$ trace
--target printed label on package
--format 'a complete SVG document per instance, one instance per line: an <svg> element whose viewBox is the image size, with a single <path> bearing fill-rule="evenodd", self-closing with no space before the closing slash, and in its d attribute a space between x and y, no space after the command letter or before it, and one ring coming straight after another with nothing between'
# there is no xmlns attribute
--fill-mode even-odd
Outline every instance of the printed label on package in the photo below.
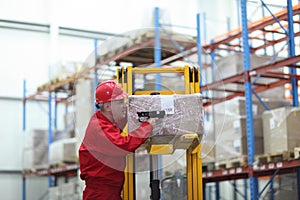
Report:
<svg viewBox="0 0 300 200"><path fill-rule="evenodd" d="M160 95L161 101L161 109L165 111L167 115L168 114L174 114L174 97L172 96L166 96L162 95L161 97Z"/></svg>

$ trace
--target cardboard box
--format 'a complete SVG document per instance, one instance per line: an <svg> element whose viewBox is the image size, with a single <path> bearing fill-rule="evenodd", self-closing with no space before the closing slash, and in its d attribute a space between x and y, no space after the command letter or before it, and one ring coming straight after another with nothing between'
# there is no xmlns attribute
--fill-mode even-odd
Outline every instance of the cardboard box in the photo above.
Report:
<svg viewBox="0 0 300 200"><path fill-rule="evenodd" d="M216 159L217 161L246 156L248 155L247 146L247 138L246 121L246 117L241 117L237 119L231 118L227 116L227 118L224 118L224 121L216 119L216 122L220 122L216 127ZM264 151L263 146L263 139L262 118L258 117L253 119L254 123L254 131L255 153L258 154L263 154Z"/></svg>
<svg viewBox="0 0 300 200"><path fill-rule="evenodd" d="M292 107L283 107L263 112L263 125L264 141L264 145L265 153L280 153L285 151L294 152L294 148L300 146L300 139L299 135L300 125L300 109Z"/></svg>
<svg viewBox="0 0 300 200"><path fill-rule="evenodd" d="M216 61L214 71L214 78L216 81L236 75L242 73L244 70L243 53L234 53L236 54L231 54ZM285 90L284 85L273 88L271 88L263 92L260 92L259 95L261 98L274 99L285 99ZM250 69L254 69L268 64L272 61L273 57L267 56L260 56L253 54L249 54L250 64ZM226 84L225 87L227 89L244 91L244 84ZM270 83L274 81L274 79L260 77L260 78L256 80L256 83L266 84ZM216 97L222 97L226 96L226 92L215 92ZM277 69L273 71L275 71L283 73L283 69Z"/></svg>
<svg viewBox="0 0 300 200"><path fill-rule="evenodd" d="M74 163L78 161L77 152L77 139L75 138L65 138L67 139L62 139L54 142L50 144L49 149L49 164L52 165L50 164L70 163Z"/></svg>
<svg viewBox="0 0 300 200"><path fill-rule="evenodd" d="M228 159L240 156L247 156L247 132L246 125L247 127L246 118L246 102L245 97L237 97L237 98L214 105L214 113L213 117L214 125L214 132L216 140L216 159L219 160ZM264 154L263 133L263 124L262 115L266 110L262 103L257 100L253 100L252 104L253 124L255 141L255 154ZM271 100L265 99L264 102L270 109L278 108L283 106L290 105L290 102L282 100Z"/></svg>

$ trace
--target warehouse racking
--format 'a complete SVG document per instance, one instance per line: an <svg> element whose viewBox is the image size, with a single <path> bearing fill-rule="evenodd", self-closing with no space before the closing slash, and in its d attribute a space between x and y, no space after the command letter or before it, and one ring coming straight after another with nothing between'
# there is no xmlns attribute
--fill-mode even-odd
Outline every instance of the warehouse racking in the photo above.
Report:
<svg viewBox="0 0 300 200"><path fill-rule="evenodd" d="M159 29L161 25L156 19L156 26L155 33L145 35L129 45L121 47L112 54L105 55L98 59L95 66L86 69L70 78L51 85L33 95L27 97L24 91L24 111L26 100L44 100L50 102L53 98L52 92L57 92L60 87L73 82L74 80L94 71L101 65L105 65L112 61L119 62L132 62L139 66L154 63L158 66L182 59L186 56L197 53L201 55L203 50L209 51L212 57L217 50L236 51L243 52L244 58L245 71L241 73L225 79L201 86L201 91L219 91L221 86L228 84L236 84L245 86L245 90L226 90L230 95L224 98L207 97L204 106L210 106L233 98L237 96L245 96L246 97L248 148L248 165L245 167L236 167L228 169L207 171L203 173L203 183L216 182L216 189L219 181L250 178L250 185L251 199L257 199L259 195L257 183L257 177L261 176L272 175L268 184L271 184L275 175L283 173L297 172L298 184L298 196L299 198L300 162L296 159L287 161L273 162L261 165L254 165L253 138L251 99L251 93L254 93L259 99L258 93L288 83L292 83L293 106L298 107L298 102L297 81L300 79L295 70L300 67L296 64L300 61L299 55L295 55L295 49L294 38L300 35L299 31L294 33L292 25L298 22L292 18L300 14L300 5L292 6L292 2L287 0L287 8L280 12L251 23L247 24L247 15L246 2L241 0L242 27L231 31L216 38L209 44L204 44L201 49L200 31L198 26L197 42L195 45L195 38L189 39L173 39L169 37L161 38ZM250 69L249 54L261 50L274 46L283 42L287 42L289 53L287 58L259 67L255 69ZM65 176L69 173L67 168L59 168L57 173L47 170L29 175L61 175ZM261 77L268 78L272 80L269 84L251 83L251 79ZM276 69L286 67L290 68L290 73L284 73L272 72L272 69ZM248 39L260 41L258 46L249 47ZM280 39L267 39L266 38L268 34L275 35L281 35ZM71 95L64 99L57 98L56 102L70 102ZM157 49L173 49L166 52L153 51L150 47ZM76 165L70 168L72 174L78 170ZM279 28L275 28L269 29L269 25L279 24ZM201 56L199 56L198 64L202 67ZM52 120L52 116L49 113L49 124ZM286 21L288 24L281 25L282 21ZM220 197L218 189L215 196ZM288 31L281 32L281 29L285 30L288 26ZM197 21L199 25L200 18L198 15ZM184 47L180 50L175 46ZM49 110L51 110L51 103L49 103ZM172 46L166 45L173 42ZM51 127L48 134L51 135ZM162 57L156 55L161 53ZM23 175L25 180L27 175ZM243 40L243 44L239 43ZM264 3L263 6L267 7Z"/></svg>
<svg viewBox="0 0 300 200"><path fill-rule="evenodd" d="M208 50L214 59L215 50L239 51L243 51L244 65L244 72L229 77L203 86L201 87L201 91L219 91L221 90L229 94L227 96L219 98L208 98L206 105L211 105L231 99L238 96L246 96L247 135L248 157L248 163L247 167L234 167L229 169L212 171L208 171L204 173L203 178L204 182L216 182L216 199L220 198L218 182L222 180L232 180L237 179L250 178L250 189L251 199L259 199L261 193L258 192L258 184L257 177L269 175L272 175L269 181L264 188L270 185L271 199L274 199L274 192L272 186L274 176L280 173L284 173L297 172L298 186L298 198L300 198L300 182L300 164L299 160L281 161L258 165L254 164L254 141L252 107L252 92L264 104L257 93L289 83L291 83L292 87L293 106L298 107L298 93L297 84L299 77L295 71L300 66L296 64L300 61L299 55L295 55L295 46L294 37L299 36L300 31L294 32L294 24L297 24L297 20L292 18L299 16L300 8L300 4L293 6L291 1L287 1L287 8L275 14L270 13L270 15L252 23L247 23L247 11L245 1L241 1L242 28L232 30L216 38L209 44L204 45L203 49ZM254 69L250 69L250 54L268 47L273 47L277 44L285 42L288 46L288 57L277 61L270 61L270 63ZM240 90L225 89L228 84L244 85L244 89ZM282 68L289 67L289 73L282 73L271 71L274 69ZM268 84L255 82L261 77L266 78L271 80ZM252 44L259 44L256 46L249 46L249 40L252 40ZM276 24L278 25L270 29L269 26ZM261 1L263 6L268 9L268 7ZM235 184L234 186L235 193L237 191ZM243 196L247 199L247 193ZM274 49L273 53L277 56ZM243 44L239 43L243 40ZM267 37L271 35L274 37Z"/></svg>

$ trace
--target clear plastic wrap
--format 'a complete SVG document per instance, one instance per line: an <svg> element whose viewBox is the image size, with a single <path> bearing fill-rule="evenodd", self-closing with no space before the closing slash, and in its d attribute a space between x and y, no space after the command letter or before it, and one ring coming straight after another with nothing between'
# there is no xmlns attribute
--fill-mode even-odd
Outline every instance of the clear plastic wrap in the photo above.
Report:
<svg viewBox="0 0 300 200"><path fill-rule="evenodd" d="M176 95L133 95L129 97L128 102L129 100L128 124L129 131L133 130L140 126L139 117L137 112L160 111L165 111L165 116L157 121L153 131L155 133L158 135L169 135L196 134L203 134L203 113L202 98L201 94L192 94L180 95L174 94Z"/></svg>
<svg viewBox="0 0 300 200"><path fill-rule="evenodd" d="M213 72L215 81L218 81L235 75L243 72L244 70L243 53L234 53L217 60L215 64L216 65ZM277 99L285 99L285 90L284 85L275 87L259 93L260 98ZM249 54L250 64L250 69L255 69L267 64L271 63L273 57L267 56L260 56L253 54ZM224 87L230 90L239 90L244 91L244 84L225 84ZM268 84L274 82L274 79L261 77L255 81L256 83L263 84ZM230 93L227 94L224 89L224 91L220 91L214 92L216 97L224 97L227 95L232 94ZM283 73L282 67L277 69L273 69L274 72L279 72ZM283 58L277 58L275 61L282 59Z"/></svg>
<svg viewBox="0 0 300 200"><path fill-rule="evenodd" d="M214 128L216 149L216 160L219 161L236 158L248 155L247 146L246 112L245 101L245 97L239 97L228 101L217 104L214 107L215 114L214 115ZM262 115L266 109L260 102L254 99L252 103L253 121L254 134L255 150L255 155L264 154L263 122ZM265 99L264 102L271 110L277 108L291 104L286 101L281 101L269 100Z"/></svg>
<svg viewBox="0 0 300 200"><path fill-rule="evenodd" d="M300 147L300 139L299 135L300 125L299 120L300 122L300 109L292 107L281 107L283 108L272 109L274 110L265 111L263 115L263 121L264 141L265 153L280 153L286 151L293 152L295 147Z"/></svg>

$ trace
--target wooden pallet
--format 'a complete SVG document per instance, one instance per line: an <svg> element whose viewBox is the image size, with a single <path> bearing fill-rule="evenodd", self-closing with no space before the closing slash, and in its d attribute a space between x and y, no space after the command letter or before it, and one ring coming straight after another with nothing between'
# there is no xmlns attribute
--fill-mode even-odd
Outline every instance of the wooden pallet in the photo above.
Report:
<svg viewBox="0 0 300 200"><path fill-rule="evenodd" d="M255 161L259 164L264 164L272 162L278 162L293 159L295 158L295 154L294 151L283 151L285 152L269 153L260 155L256 155L255 157Z"/></svg>
<svg viewBox="0 0 300 200"><path fill-rule="evenodd" d="M28 174L35 173L38 171L35 169L23 169L22 172L24 174Z"/></svg>
<svg viewBox="0 0 300 200"><path fill-rule="evenodd" d="M66 165L77 164L79 163L77 162L59 162L57 163L53 163L49 165L49 168L52 169L56 168L65 167Z"/></svg>
<svg viewBox="0 0 300 200"><path fill-rule="evenodd" d="M241 157L233 158L230 159L216 162L215 167L217 169L226 169L236 167L242 167L247 165L248 163L248 158L245 156Z"/></svg>

